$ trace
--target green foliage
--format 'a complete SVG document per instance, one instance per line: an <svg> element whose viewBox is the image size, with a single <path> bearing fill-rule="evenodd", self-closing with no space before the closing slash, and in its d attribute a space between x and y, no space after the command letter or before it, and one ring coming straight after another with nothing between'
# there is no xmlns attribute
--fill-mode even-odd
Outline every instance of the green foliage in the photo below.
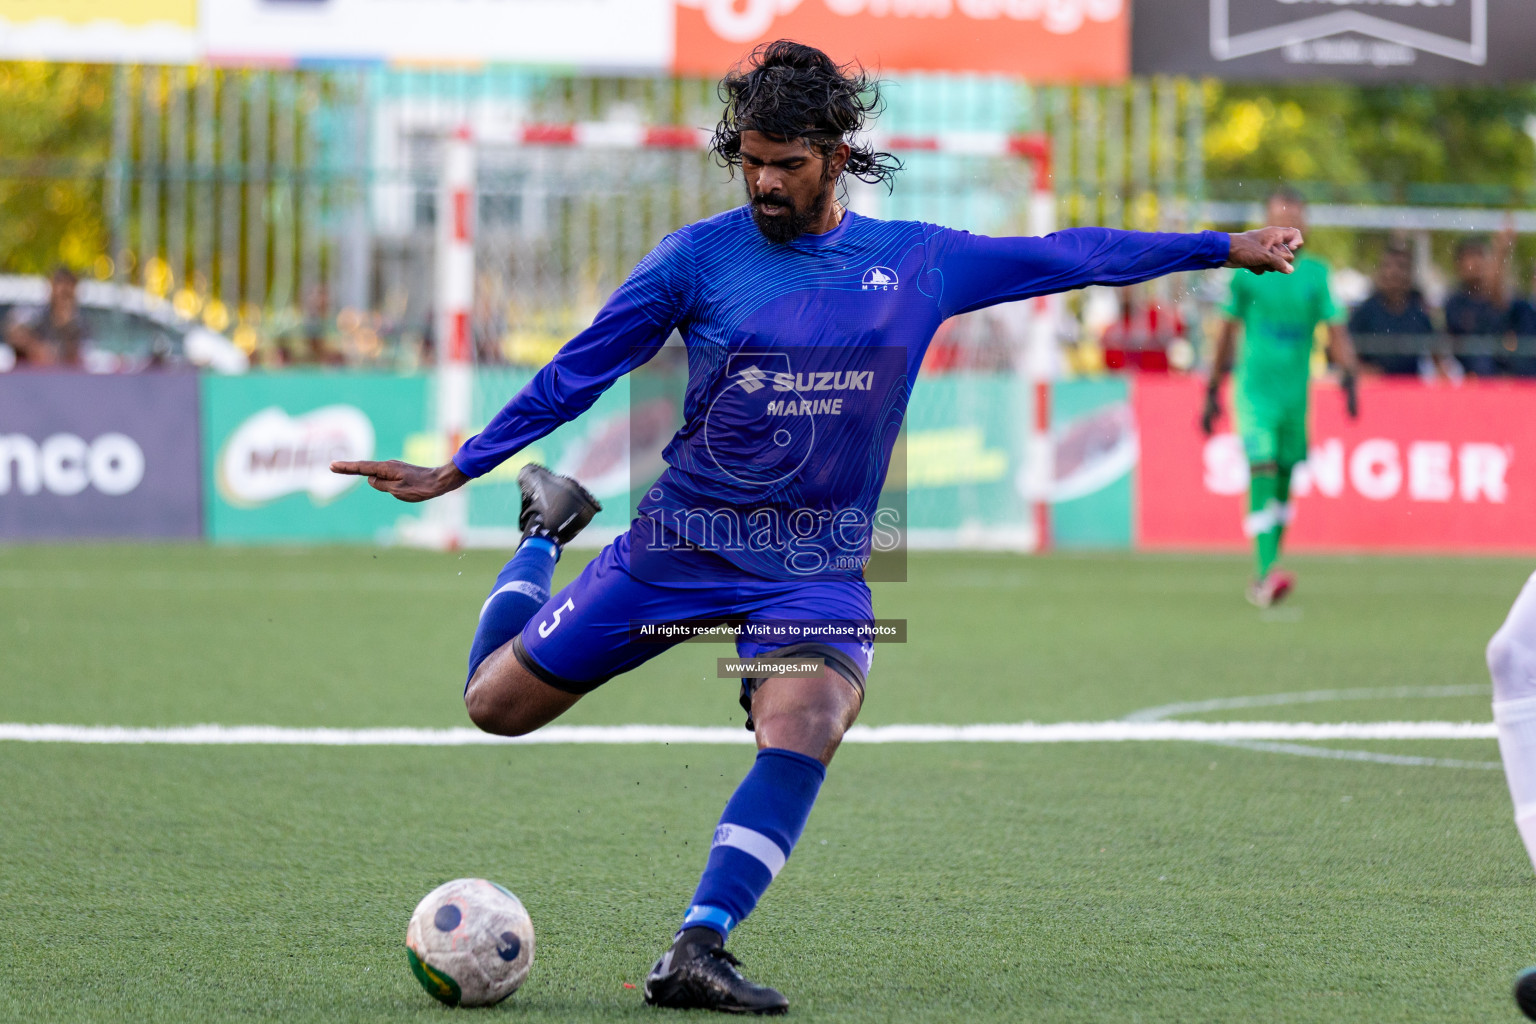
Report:
<svg viewBox="0 0 1536 1024"><path fill-rule="evenodd" d="M107 250L107 230L103 214L101 178L97 170L108 158L111 142L111 98L113 67L98 65L0 62L0 270L43 274L61 261L85 272Z"/></svg>
<svg viewBox="0 0 1536 1024"><path fill-rule="evenodd" d="M1354 191L1385 201L1413 201L1409 188L1416 185L1496 186L1492 189L1464 189L1467 201L1482 203L1536 200L1536 146L1527 130L1528 119L1536 115L1536 86L1453 88L1418 86L1366 87L1326 84L1284 85L1242 85L1213 83L1206 84L1207 117L1206 154L1208 179L1232 182L1262 192L1282 181L1310 185L1319 198L1328 198L1329 191L1350 193L1348 186L1371 186Z"/></svg>
<svg viewBox="0 0 1536 1024"><path fill-rule="evenodd" d="M1217 83L1205 83L1207 126L1205 151L1208 191L1214 199L1262 200L1279 183L1293 184L1314 201L1527 207L1536 203L1536 147L1529 129L1536 114L1536 87L1524 85L1504 87L1358 86L1322 83L1288 85ZM1383 240L1368 232L1324 228L1310 233L1312 249L1336 260L1367 266ZM1448 257L1449 238L1441 238L1442 257Z"/></svg>

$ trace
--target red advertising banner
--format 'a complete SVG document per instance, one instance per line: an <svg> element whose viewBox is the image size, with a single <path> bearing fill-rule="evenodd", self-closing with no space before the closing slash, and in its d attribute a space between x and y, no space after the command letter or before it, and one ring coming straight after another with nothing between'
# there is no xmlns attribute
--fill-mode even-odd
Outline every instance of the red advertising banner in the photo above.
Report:
<svg viewBox="0 0 1536 1024"><path fill-rule="evenodd" d="M1348 420L1338 388L1325 382L1314 387L1310 456L1293 483L1298 515L1287 533L1287 547L1305 550L1381 550L1489 553L1536 552L1536 382L1510 381L1470 382L1460 387L1427 387L1416 381L1369 380L1362 383L1360 420ZM1204 385L1194 378L1141 378L1134 382L1133 405L1142 442L1137 488L1139 545L1145 548L1238 548L1246 545L1241 522L1247 507L1248 468L1243 448L1229 417L1209 439L1197 427Z"/></svg>
<svg viewBox="0 0 1536 1024"><path fill-rule="evenodd" d="M674 72L716 77L759 43L785 37L816 45L840 61L856 58L868 66L888 70L917 70L999 72L1050 81L1114 81L1128 74L1130 49L1129 0L677 0Z"/></svg>

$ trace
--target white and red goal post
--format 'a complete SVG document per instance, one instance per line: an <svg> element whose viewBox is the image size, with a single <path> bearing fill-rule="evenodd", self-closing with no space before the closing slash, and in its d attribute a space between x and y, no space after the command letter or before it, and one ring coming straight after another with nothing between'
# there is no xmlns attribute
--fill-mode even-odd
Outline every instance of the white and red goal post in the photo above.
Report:
<svg viewBox="0 0 1536 1024"><path fill-rule="evenodd" d="M436 429L450 455L479 425L472 422L474 352L471 334L475 294L474 231L477 140L468 127L460 127L445 138L437 214L436 334L437 348ZM1020 531L1011 531L1001 545L1041 551L1049 546L1049 498L1053 473L1049 401L1062 303L1058 295L1032 301L1027 348L1019 367L1032 390L1033 417L1029 425L1023 488L1033 508L1033 520ZM1056 201L1053 188L1051 143L1046 135L980 131L931 134L872 134L870 142L878 149L899 154L928 153L967 157L1012 158L1029 162L1032 171L1025 230L1036 236L1056 230ZM482 138L488 143L601 151L646 150L705 150L713 133L689 126L647 125L628 122L576 122L572 123L523 123ZM505 546L516 534L506 527L478 528L469 525L469 496L462 490L442 500L423 523L410 531L407 541L436 547Z"/></svg>

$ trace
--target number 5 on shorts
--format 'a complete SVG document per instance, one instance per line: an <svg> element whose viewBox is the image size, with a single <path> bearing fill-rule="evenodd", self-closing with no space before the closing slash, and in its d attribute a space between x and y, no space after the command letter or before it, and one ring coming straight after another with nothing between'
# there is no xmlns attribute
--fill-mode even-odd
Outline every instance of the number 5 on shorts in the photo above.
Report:
<svg viewBox="0 0 1536 1024"><path fill-rule="evenodd" d="M552 619L545 622L541 622L538 628L540 638L546 638L559 626L563 612L567 610L573 610L573 598L567 597L563 604L556 609Z"/></svg>

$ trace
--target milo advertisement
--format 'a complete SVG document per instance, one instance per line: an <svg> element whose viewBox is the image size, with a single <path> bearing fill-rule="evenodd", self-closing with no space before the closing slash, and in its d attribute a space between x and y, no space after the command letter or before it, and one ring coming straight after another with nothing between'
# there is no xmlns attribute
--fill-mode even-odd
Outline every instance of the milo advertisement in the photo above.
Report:
<svg viewBox="0 0 1536 1024"><path fill-rule="evenodd" d="M420 515L420 509L381 499L360 477L341 477L328 471L331 461L404 458L426 433L428 378L385 374L300 372L202 379L204 477L207 535L215 541L384 541L391 538L403 519Z"/></svg>

